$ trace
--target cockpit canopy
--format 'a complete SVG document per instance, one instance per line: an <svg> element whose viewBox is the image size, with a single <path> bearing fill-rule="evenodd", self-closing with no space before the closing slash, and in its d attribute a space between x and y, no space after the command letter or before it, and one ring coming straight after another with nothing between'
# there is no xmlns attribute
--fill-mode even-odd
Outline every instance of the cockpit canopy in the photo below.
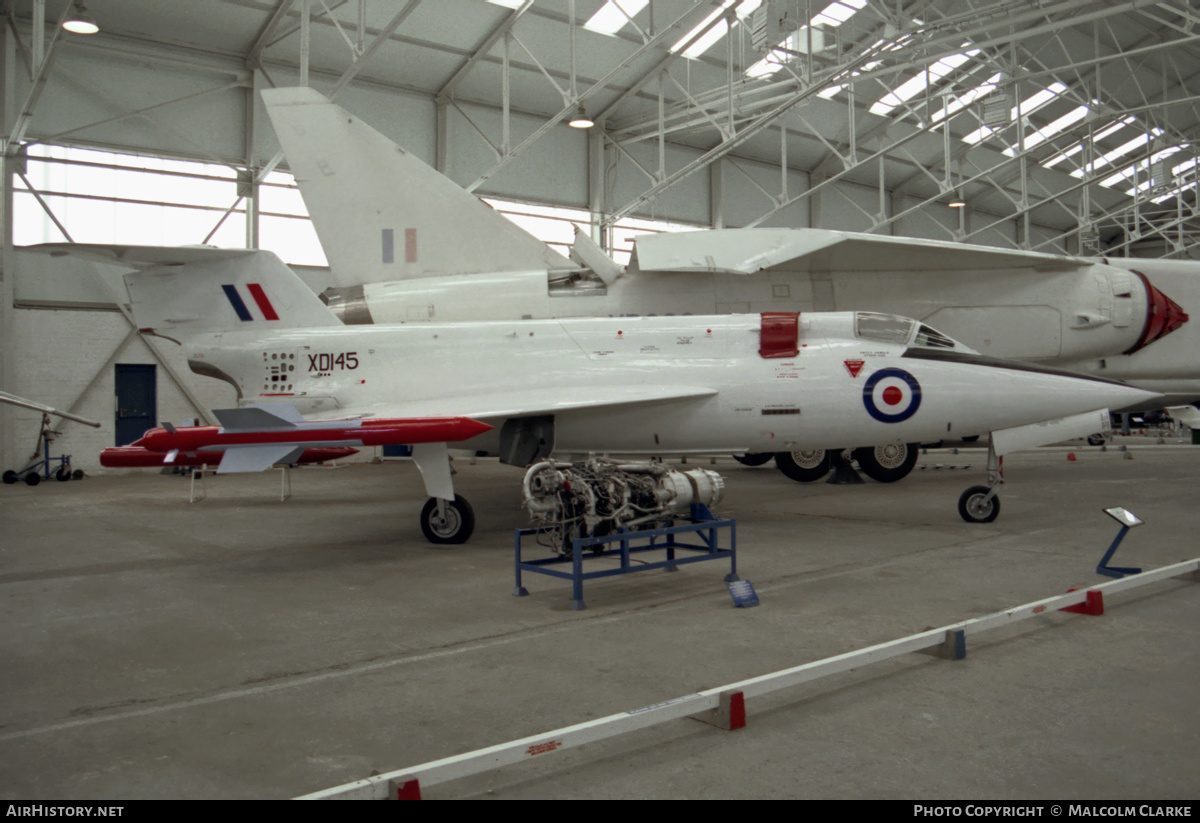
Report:
<svg viewBox="0 0 1200 823"><path fill-rule="evenodd" d="M860 339L890 344L921 348L963 351L969 352L974 351L942 333L918 321L896 315L868 312L855 312L855 335Z"/></svg>

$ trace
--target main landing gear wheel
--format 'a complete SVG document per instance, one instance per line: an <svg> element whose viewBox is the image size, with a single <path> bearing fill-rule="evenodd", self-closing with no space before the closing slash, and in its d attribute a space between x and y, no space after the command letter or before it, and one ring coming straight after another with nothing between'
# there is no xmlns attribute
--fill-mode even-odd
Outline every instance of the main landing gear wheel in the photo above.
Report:
<svg viewBox="0 0 1200 823"><path fill-rule="evenodd" d="M825 476L830 471L830 458L827 450L815 449L775 453L775 460L777 468L787 477L799 482L814 482Z"/></svg>
<svg viewBox="0 0 1200 823"><path fill-rule="evenodd" d="M466 542L472 534L475 526L475 519L472 507L462 496L456 495L453 501L445 501L445 517L439 516L439 500L431 497L424 506L421 513L421 528L427 540L435 544L461 544Z"/></svg>
<svg viewBox="0 0 1200 823"><path fill-rule="evenodd" d="M853 450L853 455L863 473L875 480L884 483L895 482L904 478L912 471L918 458L919 449L917 444L896 443L872 448L866 447Z"/></svg>
<svg viewBox="0 0 1200 823"><path fill-rule="evenodd" d="M734 455L734 459L743 465L751 467L762 466L771 460L774 455L771 453L750 453L743 455Z"/></svg>
<svg viewBox="0 0 1200 823"><path fill-rule="evenodd" d="M974 486L967 489L960 498L958 504L959 513L966 522L973 523L985 523L994 521L998 516L1000 509L1000 499L995 495L989 496L990 488L983 486Z"/></svg>

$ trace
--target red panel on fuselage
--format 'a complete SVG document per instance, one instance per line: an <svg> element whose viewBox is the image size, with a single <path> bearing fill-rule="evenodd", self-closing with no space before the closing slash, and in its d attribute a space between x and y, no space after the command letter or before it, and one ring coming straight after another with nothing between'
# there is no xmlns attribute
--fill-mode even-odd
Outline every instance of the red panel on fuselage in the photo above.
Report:
<svg viewBox="0 0 1200 823"><path fill-rule="evenodd" d="M772 358L793 357L798 355L798 324L799 312L765 312L761 314L760 356L764 358Z"/></svg>

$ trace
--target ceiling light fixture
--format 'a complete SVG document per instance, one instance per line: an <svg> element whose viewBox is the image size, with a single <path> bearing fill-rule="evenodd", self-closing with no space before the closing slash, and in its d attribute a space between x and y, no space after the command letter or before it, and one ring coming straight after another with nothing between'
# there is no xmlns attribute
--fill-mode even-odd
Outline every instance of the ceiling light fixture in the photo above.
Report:
<svg viewBox="0 0 1200 823"><path fill-rule="evenodd" d="M99 29L98 25L88 12L81 1L77 0L74 4L74 8L63 21L62 28L69 32L86 35L98 33Z"/></svg>
<svg viewBox="0 0 1200 823"><path fill-rule="evenodd" d="M960 193L948 202L948 207L957 209L965 208L967 204Z"/></svg>
<svg viewBox="0 0 1200 823"><path fill-rule="evenodd" d="M588 117L582 104L577 107L575 115L568 121L568 125L573 128L580 129L588 129L594 126L594 121Z"/></svg>

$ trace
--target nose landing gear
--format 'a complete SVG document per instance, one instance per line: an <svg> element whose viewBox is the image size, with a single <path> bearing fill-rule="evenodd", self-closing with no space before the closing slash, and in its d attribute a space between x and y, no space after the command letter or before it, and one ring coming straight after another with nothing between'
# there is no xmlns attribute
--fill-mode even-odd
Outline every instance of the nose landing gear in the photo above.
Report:
<svg viewBox="0 0 1200 823"><path fill-rule="evenodd" d="M1000 510L1000 501L997 495L998 487L1004 483L1002 468L1002 458L997 456L994 443L989 442L988 461L987 466L988 486L972 486L961 495L958 502L958 509L961 517L968 523L987 523L996 520Z"/></svg>

